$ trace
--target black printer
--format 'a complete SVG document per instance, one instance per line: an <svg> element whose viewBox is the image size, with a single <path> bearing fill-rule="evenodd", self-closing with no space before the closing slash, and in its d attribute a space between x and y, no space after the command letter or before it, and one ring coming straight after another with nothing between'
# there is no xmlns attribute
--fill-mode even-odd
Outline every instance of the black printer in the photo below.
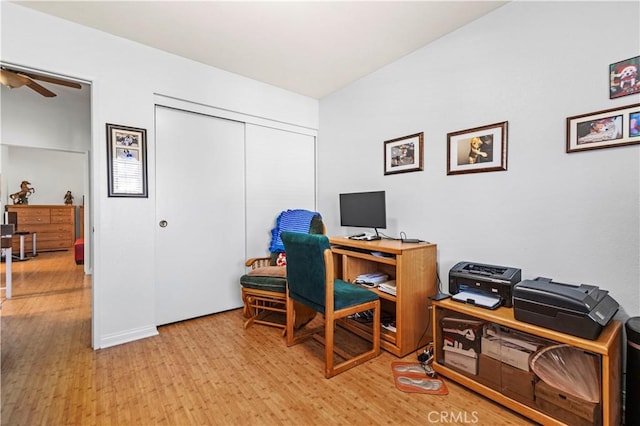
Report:
<svg viewBox="0 0 640 426"><path fill-rule="evenodd" d="M533 280L524 280L513 287L514 315L517 320L548 328L575 336L591 340L596 340L602 330L619 310L619 304L605 290L601 290L596 286L582 284L578 286L554 282L550 279L539 277Z"/></svg>
<svg viewBox="0 0 640 426"><path fill-rule="evenodd" d="M465 291L474 291L500 297L502 306L512 307L512 286L521 281L521 270L517 268L491 265L464 261L458 263L452 267L449 273L449 293L453 295Z"/></svg>

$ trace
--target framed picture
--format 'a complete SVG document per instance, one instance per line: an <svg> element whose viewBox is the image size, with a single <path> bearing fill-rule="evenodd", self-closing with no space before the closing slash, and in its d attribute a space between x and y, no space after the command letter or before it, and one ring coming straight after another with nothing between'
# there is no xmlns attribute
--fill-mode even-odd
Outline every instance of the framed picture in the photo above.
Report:
<svg viewBox="0 0 640 426"><path fill-rule="evenodd" d="M423 170L423 132L390 140L384 142L384 175Z"/></svg>
<svg viewBox="0 0 640 426"><path fill-rule="evenodd" d="M507 170L507 131L508 123L506 121L485 126L454 132L447 134L447 175Z"/></svg>
<svg viewBox="0 0 640 426"><path fill-rule="evenodd" d="M106 123L107 137L108 184L108 197L148 197L147 172L146 137L146 130L144 129Z"/></svg>
<svg viewBox="0 0 640 426"><path fill-rule="evenodd" d="M640 55L626 60L611 64L609 68L610 99L616 98L633 94L640 93L640 78L639 74L640 70Z"/></svg>
<svg viewBox="0 0 640 426"><path fill-rule="evenodd" d="M611 109L566 118L566 153L636 144L640 143L640 104L635 104L624 107Z"/></svg>

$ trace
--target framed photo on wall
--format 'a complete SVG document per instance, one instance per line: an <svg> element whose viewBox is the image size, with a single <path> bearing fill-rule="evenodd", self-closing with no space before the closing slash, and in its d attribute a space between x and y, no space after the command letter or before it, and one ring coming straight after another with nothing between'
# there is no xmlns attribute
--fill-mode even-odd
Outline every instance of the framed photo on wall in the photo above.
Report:
<svg viewBox="0 0 640 426"><path fill-rule="evenodd" d="M609 109L596 112L566 118L566 152L571 153L575 152L636 144L640 144L640 104L633 104L625 107Z"/></svg>
<svg viewBox="0 0 640 426"><path fill-rule="evenodd" d="M617 98L638 93L640 93L640 55L626 60L611 64L609 68L610 99Z"/></svg>
<svg viewBox="0 0 640 426"><path fill-rule="evenodd" d="M447 175L507 170L507 132L508 122L506 121L480 127L448 133L447 138Z"/></svg>
<svg viewBox="0 0 640 426"><path fill-rule="evenodd" d="M419 171L423 170L423 132L390 140L384 142L384 175L415 171Z"/></svg>
<svg viewBox="0 0 640 426"><path fill-rule="evenodd" d="M106 123L107 137L108 183L108 197L135 197L148 198L146 138L146 130L139 128Z"/></svg>

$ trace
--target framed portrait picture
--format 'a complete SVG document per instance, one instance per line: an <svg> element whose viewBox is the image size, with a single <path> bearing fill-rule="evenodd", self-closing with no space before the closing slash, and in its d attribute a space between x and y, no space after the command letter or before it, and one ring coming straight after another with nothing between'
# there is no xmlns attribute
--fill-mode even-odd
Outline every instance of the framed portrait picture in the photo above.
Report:
<svg viewBox="0 0 640 426"><path fill-rule="evenodd" d="M640 93L640 55L626 60L611 64L609 67L609 76L610 98L611 99L617 98L638 93Z"/></svg>
<svg viewBox="0 0 640 426"><path fill-rule="evenodd" d="M507 135L508 121L498 123L450 133L447 134L447 175L507 170Z"/></svg>
<svg viewBox="0 0 640 426"><path fill-rule="evenodd" d="M423 170L423 132L419 133L390 140L384 142L384 175Z"/></svg>
<svg viewBox="0 0 640 426"><path fill-rule="evenodd" d="M610 109L566 118L566 153L636 144L640 143L640 104L634 104L625 107Z"/></svg>
<svg viewBox="0 0 640 426"><path fill-rule="evenodd" d="M145 129L106 123L107 137L108 183L108 197L148 197L147 172L146 137Z"/></svg>

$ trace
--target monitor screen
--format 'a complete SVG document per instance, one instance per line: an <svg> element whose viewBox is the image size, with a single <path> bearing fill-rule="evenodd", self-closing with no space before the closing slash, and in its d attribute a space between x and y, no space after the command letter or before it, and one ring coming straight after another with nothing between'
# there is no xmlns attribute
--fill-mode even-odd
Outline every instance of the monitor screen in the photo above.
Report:
<svg viewBox="0 0 640 426"><path fill-rule="evenodd" d="M352 227L377 228L386 228L386 214L385 191L376 191L374 192L344 193L339 195L340 199L340 214L341 226Z"/></svg>

